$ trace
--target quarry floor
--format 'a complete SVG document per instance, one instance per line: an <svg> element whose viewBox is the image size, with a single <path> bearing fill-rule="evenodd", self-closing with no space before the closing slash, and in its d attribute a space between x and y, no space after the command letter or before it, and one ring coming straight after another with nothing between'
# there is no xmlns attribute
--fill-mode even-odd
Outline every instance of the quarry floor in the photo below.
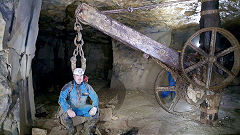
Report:
<svg viewBox="0 0 240 135"><path fill-rule="evenodd" d="M100 107L103 107L107 105L113 105L116 107L113 111L113 119L109 121L105 122L98 122L98 128L102 135L166 135L173 134L171 135L194 134L212 135L219 134L240 134L240 96L239 87L230 87L226 89L223 95L219 112L219 119L218 124L214 127L202 124L199 121L199 115L195 114L188 117L176 116L172 114L168 113L161 108L157 102L154 95L150 92L146 92L139 90L132 91L132 90L123 91L119 90L117 92L113 90L105 88L103 85L96 85L101 90L97 92L99 96L100 103ZM64 135L68 133L61 124L60 124L56 114L58 107L57 100L59 95L55 93L49 94L40 96L35 99L36 103L37 115L34 125L35 127L47 130L48 134L53 135Z"/></svg>

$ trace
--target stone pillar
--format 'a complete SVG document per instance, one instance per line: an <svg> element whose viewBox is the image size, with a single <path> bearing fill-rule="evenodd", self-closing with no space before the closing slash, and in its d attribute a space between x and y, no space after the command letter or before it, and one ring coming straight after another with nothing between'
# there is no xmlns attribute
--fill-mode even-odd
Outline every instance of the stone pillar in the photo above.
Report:
<svg viewBox="0 0 240 135"><path fill-rule="evenodd" d="M3 45L3 49L9 50L8 57L8 62L11 68L10 77L14 92L19 99L20 105L20 112L19 110L20 118L20 134L24 135L31 133L32 119L33 121L35 113L32 81L31 66L32 60L35 54L35 45L38 33L38 23L41 7L42 0L23 0L19 1L6 1L6 3L0 3L0 10L4 16L4 20L6 21L6 25L4 33Z"/></svg>
<svg viewBox="0 0 240 135"><path fill-rule="evenodd" d="M1 13L0 14L0 50L4 49L3 48L3 39L5 27L5 23L6 24Z"/></svg>

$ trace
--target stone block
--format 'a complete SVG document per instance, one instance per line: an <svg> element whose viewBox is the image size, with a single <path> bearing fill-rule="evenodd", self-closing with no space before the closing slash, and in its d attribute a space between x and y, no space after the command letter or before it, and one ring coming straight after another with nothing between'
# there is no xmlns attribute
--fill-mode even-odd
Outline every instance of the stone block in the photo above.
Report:
<svg viewBox="0 0 240 135"><path fill-rule="evenodd" d="M32 128L32 135L47 135L47 130L38 128Z"/></svg>
<svg viewBox="0 0 240 135"><path fill-rule="evenodd" d="M100 109L100 118L99 116L100 121L110 121L112 119L112 115L113 109L111 108L102 108L104 109Z"/></svg>
<svg viewBox="0 0 240 135"><path fill-rule="evenodd" d="M49 134L50 135L67 135L68 133L68 131L66 130L61 129L61 127L53 127Z"/></svg>

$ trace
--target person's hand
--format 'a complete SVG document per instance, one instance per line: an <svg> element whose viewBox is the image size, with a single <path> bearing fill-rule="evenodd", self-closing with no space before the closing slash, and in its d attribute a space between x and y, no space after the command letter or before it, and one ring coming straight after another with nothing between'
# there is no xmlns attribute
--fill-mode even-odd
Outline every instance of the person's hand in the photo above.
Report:
<svg viewBox="0 0 240 135"><path fill-rule="evenodd" d="M93 116L96 114L97 110L97 108L96 107L92 107L89 112L90 115Z"/></svg>
<svg viewBox="0 0 240 135"><path fill-rule="evenodd" d="M76 116L75 112L70 109L67 111L67 114L70 115L68 116L72 118Z"/></svg>

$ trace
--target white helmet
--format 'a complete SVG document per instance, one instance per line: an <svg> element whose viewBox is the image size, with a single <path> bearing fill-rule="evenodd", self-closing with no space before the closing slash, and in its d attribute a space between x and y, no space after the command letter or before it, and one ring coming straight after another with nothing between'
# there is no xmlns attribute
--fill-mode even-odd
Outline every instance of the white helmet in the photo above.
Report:
<svg viewBox="0 0 240 135"><path fill-rule="evenodd" d="M84 72L82 68L76 68L73 73L75 75L83 75L84 73Z"/></svg>

